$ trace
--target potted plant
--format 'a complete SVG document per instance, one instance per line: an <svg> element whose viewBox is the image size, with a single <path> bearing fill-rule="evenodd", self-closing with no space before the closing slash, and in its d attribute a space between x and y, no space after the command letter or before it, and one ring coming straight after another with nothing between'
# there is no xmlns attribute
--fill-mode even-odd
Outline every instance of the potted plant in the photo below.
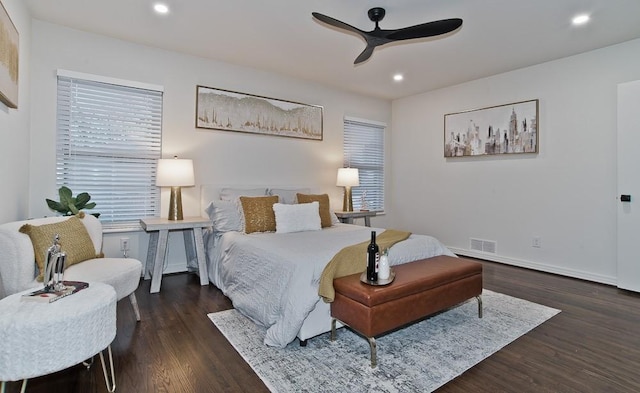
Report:
<svg viewBox="0 0 640 393"><path fill-rule="evenodd" d="M84 209L92 209L96 206L96 202L89 203L91 196L85 192L79 194L74 198L72 192L67 186L63 186L58 190L60 199L59 202L50 199L46 199L46 202L49 208L60 213L65 216L69 216L77 214ZM99 217L100 213L90 213L97 218Z"/></svg>

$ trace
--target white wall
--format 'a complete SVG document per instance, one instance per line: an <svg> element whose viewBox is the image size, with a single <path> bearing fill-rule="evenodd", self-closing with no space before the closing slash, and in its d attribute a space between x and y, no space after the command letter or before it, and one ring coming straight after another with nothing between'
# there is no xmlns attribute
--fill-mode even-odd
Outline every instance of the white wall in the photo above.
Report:
<svg viewBox="0 0 640 393"><path fill-rule="evenodd" d="M612 284L616 282L616 86L621 82L640 79L640 39L622 44L398 100L393 102L392 188L394 193L392 224L418 232L432 234L456 251L495 260ZM531 99L540 99L539 154L504 157L443 158L443 114L514 102ZM470 237L497 241L498 256L478 255L468 251ZM541 237L542 248L532 248L533 236Z"/></svg>
<svg viewBox="0 0 640 393"><path fill-rule="evenodd" d="M4 187L0 195L0 223L12 221L26 217L28 213L29 171L29 96L30 36L31 17L25 4L20 0L3 0L2 3L18 32L19 36L18 103L18 109L11 109L0 102L0 156L0 183Z"/></svg>
<svg viewBox="0 0 640 393"><path fill-rule="evenodd" d="M345 115L369 119L391 124L391 102L342 92L312 83L258 70L171 52L70 29L34 19L32 26L32 91L31 148L30 211L35 216L51 214L44 201L46 197L57 199L54 168L55 148L56 70L62 69L154 84L164 86L163 157L177 156L194 160L197 187L182 189L184 215L201 215L199 203L199 185L211 183L232 185L249 184L280 185L310 185L330 193L335 207L341 208L341 189L335 186L337 168L342 167L342 122ZM210 130L195 129L195 85L201 85L324 106L324 141L315 141ZM148 236L130 233L109 235L105 241L106 253L118 254L119 237L131 237L132 257L145 259ZM169 255L172 264L185 265L181 234L172 234ZM168 190L163 195L163 216L167 216L168 196Z"/></svg>

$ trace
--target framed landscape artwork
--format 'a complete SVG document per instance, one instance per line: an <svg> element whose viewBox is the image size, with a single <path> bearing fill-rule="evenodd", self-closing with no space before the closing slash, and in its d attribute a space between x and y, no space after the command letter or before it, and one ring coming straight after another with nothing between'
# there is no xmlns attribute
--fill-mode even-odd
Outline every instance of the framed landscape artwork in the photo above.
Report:
<svg viewBox="0 0 640 393"><path fill-rule="evenodd" d="M317 140L323 140L323 107L264 97L202 86L197 86L196 109L196 127L201 128L290 137Z"/></svg>
<svg viewBox="0 0 640 393"><path fill-rule="evenodd" d="M448 114L444 114L444 157L457 157L510 154L531 153L538 153L538 99Z"/></svg>
<svg viewBox="0 0 640 393"><path fill-rule="evenodd" d="M17 108L18 100L18 69L19 39L18 32L1 2L0 3L0 101L10 108Z"/></svg>

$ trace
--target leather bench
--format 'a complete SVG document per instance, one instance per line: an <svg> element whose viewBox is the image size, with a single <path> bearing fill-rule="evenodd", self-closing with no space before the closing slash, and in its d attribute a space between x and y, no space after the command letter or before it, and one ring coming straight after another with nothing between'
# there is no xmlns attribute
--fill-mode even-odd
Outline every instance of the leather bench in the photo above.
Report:
<svg viewBox="0 0 640 393"><path fill-rule="evenodd" d="M482 264L469 259L446 256L438 256L391 267L396 275L393 282L385 286L368 285L360 281L360 273L334 279L335 298L331 305L331 341L336 339L336 321L340 321L368 339L371 350L371 367L377 367L375 337L444 310L474 297L478 300L478 314L482 319Z"/></svg>

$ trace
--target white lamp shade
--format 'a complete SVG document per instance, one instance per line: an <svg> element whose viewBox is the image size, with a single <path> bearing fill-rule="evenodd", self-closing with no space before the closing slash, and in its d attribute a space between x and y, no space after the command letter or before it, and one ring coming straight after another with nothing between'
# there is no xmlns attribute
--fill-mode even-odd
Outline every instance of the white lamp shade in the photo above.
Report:
<svg viewBox="0 0 640 393"><path fill-rule="evenodd" d="M157 167L156 185L163 187L174 187L191 186L195 185L193 162L191 159L159 159Z"/></svg>
<svg viewBox="0 0 640 393"><path fill-rule="evenodd" d="M351 186L349 187L359 186L359 173L357 168L339 168L338 170L336 186L341 186Z"/></svg>

